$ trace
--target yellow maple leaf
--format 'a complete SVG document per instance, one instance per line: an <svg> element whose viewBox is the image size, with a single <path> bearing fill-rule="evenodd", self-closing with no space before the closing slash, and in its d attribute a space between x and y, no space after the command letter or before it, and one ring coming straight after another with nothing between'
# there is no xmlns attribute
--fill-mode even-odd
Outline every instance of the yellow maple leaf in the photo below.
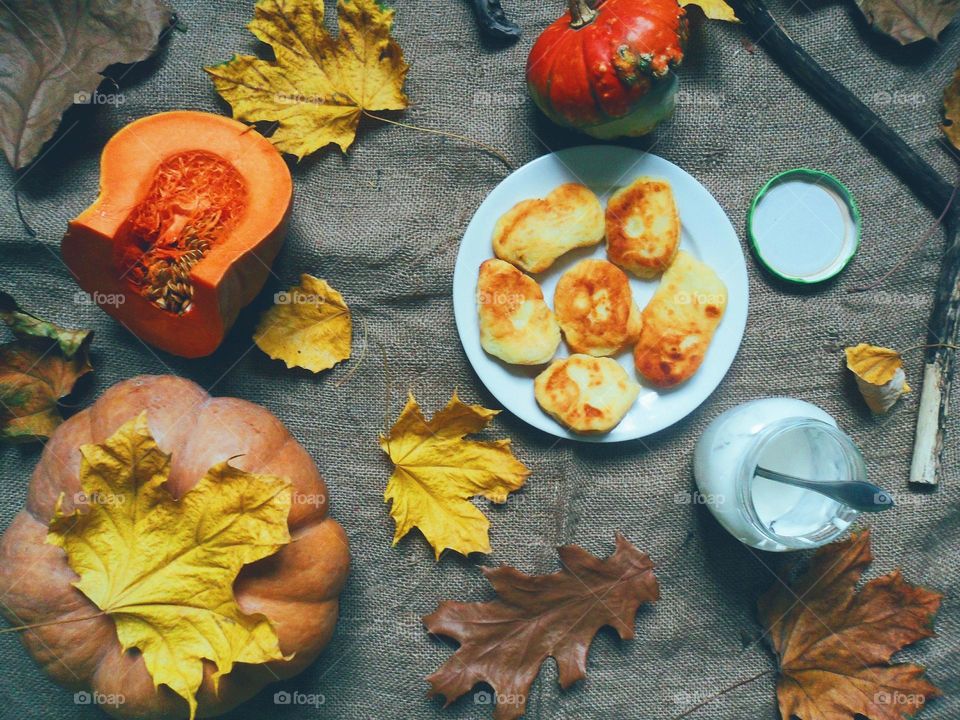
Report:
<svg viewBox="0 0 960 720"><path fill-rule="evenodd" d="M418 527L434 549L437 560L446 547L465 555L474 552L489 553L489 520L468 499L480 495L496 503L504 503L509 493L523 486L531 471L512 454L509 439L488 442L464 439L465 435L481 431L498 412L475 405L464 404L455 393L447 405L427 421L413 395L409 395L406 405L387 436L380 436L380 446L396 466L385 489L384 501L392 504L390 512L396 524L394 545L414 527Z"/></svg>
<svg viewBox="0 0 960 720"><path fill-rule="evenodd" d="M352 322L350 311L343 297L325 281L303 273L299 285L293 287L287 292L277 294L274 306L264 313L254 334L254 341L270 358L283 360L288 368L301 367L316 373L330 368L351 356Z"/></svg>
<svg viewBox="0 0 960 720"><path fill-rule="evenodd" d="M709 19L730 22L739 22L732 8L723 0L679 0L679 4L683 7L690 5L695 5L701 8L705 16Z"/></svg>
<svg viewBox="0 0 960 720"><path fill-rule="evenodd" d="M911 389L906 381L901 355L893 349L862 343L845 349L847 367L854 374L859 389L870 409L878 413L886 412L903 394L909 393Z"/></svg>
<svg viewBox="0 0 960 720"><path fill-rule="evenodd" d="M187 701L192 719L197 709L196 693L202 681L204 659L215 664L214 684L238 662L255 664L283 659L275 629L263 614L243 615L233 595L233 582L243 566L273 554L290 541L286 520L291 506L290 482L278 477L246 473L223 462L214 466L178 501L164 487L170 468L170 456L162 452L150 434L145 413L124 425L102 444L81 446L80 482L87 509L63 515L61 495L46 540L66 551L69 564L80 578L73 584L114 621L122 650L138 647L155 685L165 684Z"/></svg>
<svg viewBox="0 0 960 720"><path fill-rule="evenodd" d="M943 99L945 123L942 127L944 132L955 149L960 150L960 66L958 66L951 81L945 89Z"/></svg>
<svg viewBox="0 0 960 720"><path fill-rule="evenodd" d="M394 11L381 6L376 0L340 0L338 7L339 37L334 40L323 26L324 11L323 0L261 0L256 4L254 18L247 28L259 39L273 48L276 61L263 60L254 56L242 55L220 65L205 68L220 95L232 106L234 118L251 122L264 121L279 123L270 140L280 150L300 158L334 142L345 152L353 142L363 111L402 110L409 103L402 89L408 68L401 49L391 35Z"/></svg>

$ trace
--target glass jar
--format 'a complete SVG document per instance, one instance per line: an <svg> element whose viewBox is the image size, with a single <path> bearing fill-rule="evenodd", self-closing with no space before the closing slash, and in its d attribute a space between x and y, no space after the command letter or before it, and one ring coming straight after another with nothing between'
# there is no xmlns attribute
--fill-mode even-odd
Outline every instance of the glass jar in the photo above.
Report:
<svg viewBox="0 0 960 720"><path fill-rule="evenodd" d="M696 444L693 470L702 500L724 527L745 544L762 550L781 551L811 548L826 544L844 534L858 514L855 510L817 493L756 476L756 468L760 467L807 480L840 481L866 481L866 466L858 449L830 415L816 406L800 400L777 397L751 401L726 411L713 420Z"/></svg>

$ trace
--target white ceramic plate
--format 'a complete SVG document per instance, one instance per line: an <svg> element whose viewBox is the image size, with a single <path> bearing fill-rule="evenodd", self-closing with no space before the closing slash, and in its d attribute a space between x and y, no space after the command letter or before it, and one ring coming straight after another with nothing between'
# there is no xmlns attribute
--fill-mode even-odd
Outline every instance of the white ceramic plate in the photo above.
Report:
<svg viewBox="0 0 960 720"><path fill-rule="evenodd" d="M454 271L453 298L457 326L466 354L483 383L506 409L536 428L559 437L592 442L618 442L647 436L674 424L699 406L714 390L728 370L738 350L745 328L748 305L748 278L742 249L734 228L718 203L700 183L679 167L655 155L617 146L582 146L540 157L512 173L489 194L472 218L462 241ZM662 390L646 386L636 373L629 349L615 358L643 386L635 404L616 428L603 435L579 435L571 432L544 413L535 400L533 378L544 368L509 365L485 353L481 346L475 295L480 263L493 256L492 235L496 220L522 199L544 197L561 183L580 182L596 192L604 206L611 193L644 175L665 179L671 184L682 223L681 248L710 265L728 287L728 306L701 366L691 379L674 389ZM535 276L543 289L545 298L551 307L556 283L564 271L585 257L606 258L605 242L593 247L573 251L560 258L546 271ZM642 309L652 296L660 279L640 280L629 274L635 302ZM569 348L562 342L556 358L569 355Z"/></svg>

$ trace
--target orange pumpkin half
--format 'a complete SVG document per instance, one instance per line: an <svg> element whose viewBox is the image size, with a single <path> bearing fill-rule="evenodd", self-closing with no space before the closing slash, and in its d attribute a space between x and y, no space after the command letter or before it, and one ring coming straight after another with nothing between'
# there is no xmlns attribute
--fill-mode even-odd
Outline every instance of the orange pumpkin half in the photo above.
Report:
<svg viewBox="0 0 960 720"><path fill-rule="evenodd" d="M271 143L251 127L220 115L191 111L176 111L147 116L126 126L111 138L102 154L99 198L70 224L61 246L66 264L90 298L142 340L174 354L186 357L202 357L216 350L243 307L252 301L263 285L283 241L292 203L292 181L288 167Z"/></svg>

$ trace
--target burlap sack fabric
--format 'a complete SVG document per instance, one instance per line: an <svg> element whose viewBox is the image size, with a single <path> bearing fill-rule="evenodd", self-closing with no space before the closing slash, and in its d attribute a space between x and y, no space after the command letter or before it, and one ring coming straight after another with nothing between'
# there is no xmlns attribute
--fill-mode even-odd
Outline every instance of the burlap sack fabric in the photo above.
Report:
<svg viewBox="0 0 960 720"><path fill-rule="evenodd" d="M733 26L713 23L696 34L683 68L680 108L651 138L637 143L687 169L717 197L741 235L750 197L770 175L802 165L834 173L851 188L864 214L863 245L839 281L804 295L770 285L749 257L751 310L743 345L726 379L704 405L675 427L642 441L616 446L558 442L504 413L487 436L508 438L533 472L526 488L502 508L480 503L491 518L492 555L468 559L447 555L438 562L417 532L391 549L393 526L381 495L391 468L376 444L386 416L395 417L409 388L430 413L458 390L466 400L497 407L466 361L456 334L451 303L452 270L460 237L473 211L507 171L499 160L475 147L384 124L365 122L349 155L327 149L294 167L295 204L289 237L268 286L213 357L191 362L151 351L97 308L75 301L76 287L57 254L65 224L97 195L99 150L114 132L134 118L179 107L228 112L201 68L257 47L244 26L251 16L252 2L177 2L187 32L174 32L159 56L121 79L122 105L73 109L65 118L57 144L16 186L38 239L25 236L14 211L10 168L0 167L2 285L33 311L67 325L93 328L96 376L83 385L77 401L85 405L116 381L141 373L177 373L217 393L261 403L279 416L316 459L332 490L332 512L350 535L354 562L336 636L319 661L295 680L264 691L231 718L483 718L491 711L472 693L444 711L439 699L427 700L425 677L449 657L454 645L426 634L419 620L443 599L482 601L494 596L478 570L481 564L507 563L537 574L557 569L555 546L572 541L604 556L618 530L655 559L663 600L637 614L637 640L622 643L608 629L599 633L590 651L587 681L560 692L553 662L546 663L529 696L527 718L672 718L697 701L774 665L755 623L755 601L784 557L751 552L721 529L704 509L681 501L692 486L691 453L698 435L713 416L747 399L782 394L813 401L834 415L865 453L872 479L901 494L897 510L873 519L876 574L902 566L908 579L946 593L936 626L939 636L901 654L924 663L944 693L920 717L949 720L960 717L960 488L960 426L951 420L941 487L933 494L905 494L917 399L915 392L884 418L871 418L842 369L841 348L864 340L903 349L922 343L942 245L939 233L877 291L852 295L847 290L879 277L925 230L933 218L900 182ZM563 10L561 0L503 0L525 31L519 44L503 49L479 40L466 0L397 0L396 35L410 63L408 122L462 133L497 147L518 164L586 139L549 128L527 100L522 69L533 38ZM773 2L772 9L800 42L949 178L957 171L938 144L939 97L960 52L960 30L951 27L941 42L901 50L868 30L852 3ZM366 355L321 376L285 369L251 346L251 332L260 310L304 271L327 279L343 293L356 315L356 359L366 331ZM43 677L13 634L0 635L0 717L91 719L99 713ZM770 676L735 690L690 717L756 720L778 717ZM4 528L21 505L40 447L0 448L0 523ZM311 695L318 706L274 704L277 689ZM907 355L908 380L919 388L920 353Z"/></svg>

